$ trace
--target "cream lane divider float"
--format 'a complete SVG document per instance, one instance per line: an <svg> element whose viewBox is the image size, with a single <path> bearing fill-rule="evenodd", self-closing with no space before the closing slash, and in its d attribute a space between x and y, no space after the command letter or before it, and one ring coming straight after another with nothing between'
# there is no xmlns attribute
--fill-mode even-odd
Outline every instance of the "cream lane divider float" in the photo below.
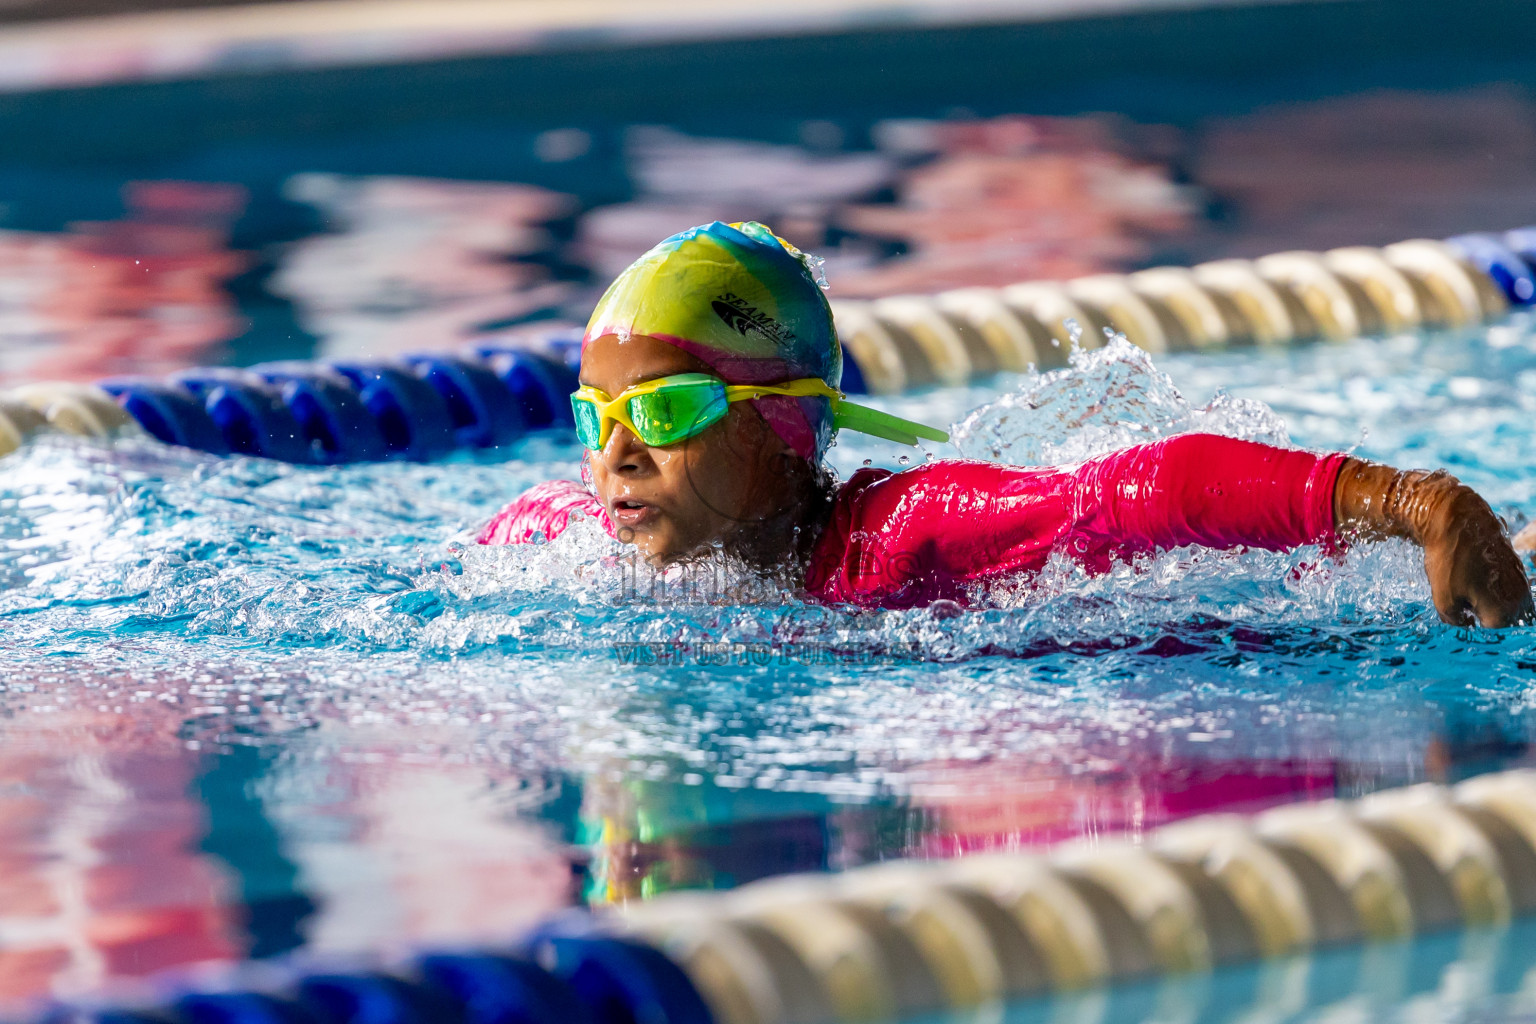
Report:
<svg viewBox="0 0 1536 1024"><path fill-rule="evenodd" d="M893 862L837 874L773 878L724 893L679 893L633 904L616 915L620 932L657 946L687 973L719 1024L843 1024L910 1019L995 1020L1008 1001L1133 979L1192 972L1347 943L1386 942L1463 926L1501 926L1536 909L1536 771L1480 776L1452 788L1427 784L1375 794L1360 800L1287 805L1255 816L1209 815L1169 825L1137 841L1074 842L1045 853L992 853L936 862Z"/></svg>
<svg viewBox="0 0 1536 1024"><path fill-rule="evenodd" d="M64 383L43 383L24 386L0 393L0 456L18 449L32 434L41 429L49 429L76 436L105 437L128 432L139 432L138 426L121 406L103 390L87 385Z"/></svg>
<svg viewBox="0 0 1536 1024"><path fill-rule="evenodd" d="M1066 321L1077 323L1084 347L1099 347L1106 327L1121 333L1132 343L1153 353L1233 346L1345 340L1402 331L1469 327L1492 320L1536 298L1536 280L1529 265L1531 232L1527 229L1503 235L1468 235L1442 241L1417 239L1380 248L1350 247L1323 252L1284 252L1252 260L1220 260L1191 268L1159 267L1123 275L1103 274L1061 282L1030 282L996 289L968 288L931 295L905 295L870 301L834 301L840 337L872 393L894 393L920 386L960 383L1033 364L1042 369L1063 365L1070 342Z"/></svg>

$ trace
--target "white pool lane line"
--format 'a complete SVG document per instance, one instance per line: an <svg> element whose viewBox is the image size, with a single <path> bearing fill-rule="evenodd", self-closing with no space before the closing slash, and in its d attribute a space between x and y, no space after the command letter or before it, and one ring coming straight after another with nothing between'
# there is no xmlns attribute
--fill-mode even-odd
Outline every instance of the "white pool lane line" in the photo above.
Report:
<svg viewBox="0 0 1536 1024"><path fill-rule="evenodd" d="M907 26L1045 21L1149 11L1290 4L1308 0L730 0L414 0L310 0L306 2L155 12L26 24L0 29L0 91L86 86L122 81L178 79L233 72L434 60L452 57L713 38L825 33Z"/></svg>

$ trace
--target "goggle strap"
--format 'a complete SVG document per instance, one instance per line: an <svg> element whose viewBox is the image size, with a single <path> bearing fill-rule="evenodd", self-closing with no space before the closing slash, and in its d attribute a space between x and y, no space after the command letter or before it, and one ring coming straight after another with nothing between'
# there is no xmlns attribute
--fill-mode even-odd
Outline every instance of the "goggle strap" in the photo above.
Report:
<svg viewBox="0 0 1536 1024"><path fill-rule="evenodd" d="M950 440L947 432L912 421L906 420L881 411L844 400L834 403L834 418L833 425L835 429L847 429L916 447L920 438L942 443Z"/></svg>

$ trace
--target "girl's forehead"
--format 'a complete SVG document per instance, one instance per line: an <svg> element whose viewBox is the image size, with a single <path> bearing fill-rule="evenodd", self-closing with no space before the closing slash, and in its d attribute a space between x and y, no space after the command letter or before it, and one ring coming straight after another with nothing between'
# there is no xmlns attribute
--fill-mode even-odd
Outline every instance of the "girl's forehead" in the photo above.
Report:
<svg viewBox="0 0 1536 1024"><path fill-rule="evenodd" d="M583 350L580 371L580 382L613 395L640 383L675 374L689 372L712 372L705 363L674 345L648 335L635 335L625 338L614 335L605 335L590 342Z"/></svg>

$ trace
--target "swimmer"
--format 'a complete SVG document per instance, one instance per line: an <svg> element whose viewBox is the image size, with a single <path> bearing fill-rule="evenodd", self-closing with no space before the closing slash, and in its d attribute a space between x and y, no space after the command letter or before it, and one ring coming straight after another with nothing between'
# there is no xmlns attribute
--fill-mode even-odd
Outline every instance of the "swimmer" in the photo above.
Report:
<svg viewBox="0 0 1536 1024"><path fill-rule="evenodd" d="M757 223L714 223L667 238L627 269L602 296L583 339L580 384L573 401L587 485L562 480L536 486L499 513L478 537L482 543L521 543L557 537L575 513L590 516L657 566L720 550L800 582L812 600L876 607L913 607L945 599L963 604L976 582L1037 571L1059 550L1093 571L1105 571L1116 558L1191 544L1285 550L1316 543L1330 550L1365 541L1402 537L1421 547L1436 610L1448 624L1505 627L1532 619L1532 600L1523 565L1488 503L1445 471L1403 471L1336 453L1317 454L1213 435L1189 434L1125 449L1070 467L1019 467L944 459L895 473L866 467L839 485L823 461L836 430L855 430L914 445L921 439L946 440L943 432L851 403L838 392L842 358L829 307L807 257Z"/></svg>

